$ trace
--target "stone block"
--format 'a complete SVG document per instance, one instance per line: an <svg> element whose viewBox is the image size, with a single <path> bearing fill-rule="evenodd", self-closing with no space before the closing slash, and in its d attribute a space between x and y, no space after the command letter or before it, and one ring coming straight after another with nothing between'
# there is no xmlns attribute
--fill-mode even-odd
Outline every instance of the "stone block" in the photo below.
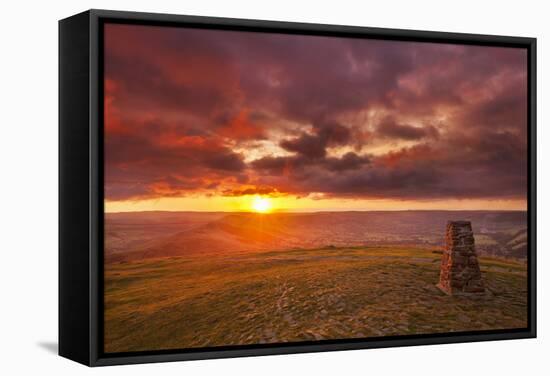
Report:
<svg viewBox="0 0 550 376"><path fill-rule="evenodd" d="M449 295L472 294L484 293L485 289L483 283L475 249L475 240L473 234L471 223L468 221L450 221L447 223L446 236L446 246L442 257L440 269L440 278L437 286L444 292Z"/></svg>

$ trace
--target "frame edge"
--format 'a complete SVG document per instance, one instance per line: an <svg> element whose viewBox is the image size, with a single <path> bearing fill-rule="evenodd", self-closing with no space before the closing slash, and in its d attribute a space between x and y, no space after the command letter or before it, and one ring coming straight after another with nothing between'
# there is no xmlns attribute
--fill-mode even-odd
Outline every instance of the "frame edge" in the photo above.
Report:
<svg viewBox="0 0 550 376"><path fill-rule="evenodd" d="M58 27L59 51L59 168L59 248L58 252L59 274L58 290L59 294L59 325L58 329L59 355L86 365L90 365L90 324L89 320L90 304L89 293L90 283L89 258L91 251L88 241L89 237L88 228L90 222L88 205L89 197L88 171L89 157L88 153L89 131L90 125L88 120L90 111L88 106L89 88L89 12L87 11L59 21Z"/></svg>

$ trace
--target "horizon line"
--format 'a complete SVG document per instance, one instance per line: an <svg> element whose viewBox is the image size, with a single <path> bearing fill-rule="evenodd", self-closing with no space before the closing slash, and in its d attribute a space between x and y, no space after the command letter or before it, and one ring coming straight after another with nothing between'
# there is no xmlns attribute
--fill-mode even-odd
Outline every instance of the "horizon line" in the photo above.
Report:
<svg viewBox="0 0 550 376"><path fill-rule="evenodd" d="M403 212L529 212L529 209L402 209L372 210L364 209L366 210L330 210L308 211L302 211L278 210L266 213L261 213L253 211L228 211L218 210L214 211L198 210L156 210L118 211L114 212L108 211L104 211L104 214L117 214L140 213L215 213L238 214L255 214L259 215L282 214L309 214L332 213L370 213Z"/></svg>

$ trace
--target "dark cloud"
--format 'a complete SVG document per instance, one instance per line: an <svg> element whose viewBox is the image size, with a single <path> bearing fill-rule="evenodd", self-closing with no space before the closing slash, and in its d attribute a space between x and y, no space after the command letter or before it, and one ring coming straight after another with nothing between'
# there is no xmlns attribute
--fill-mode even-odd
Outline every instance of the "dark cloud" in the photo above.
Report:
<svg viewBox="0 0 550 376"><path fill-rule="evenodd" d="M395 119L387 118L378 125L377 130L379 135L386 137L407 140L418 140L429 137L435 138L439 135L439 131L433 125L421 126L414 126L406 124L401 124L395 121Z"/></svg>
<svg viewBox="0 0 550 376"><path fill-rule="evenodd" d="M313 136L304 133L298 137L293 139L287 140L282 141L280 144L285 150L297 153L309 158L323 158L326 153L326 145L317 135Z"/></svg>
<svg viewBox="0 0 550 376"><path fill-rule="evenodd" d="M295 157L276 157L268 156L255 160L250 163L251 167L259 173L265 175L282 175L291 169L299 163L299 159Z"/></svg>
<svg viewBox="0 0 550 376"><path fill-rule="evenodd" d="M183 136L171 135L165 139L149 135L148 129L140 131L120 134L112 133L105 141L105 162L106 197L113 199L136 199L161 196L181 196L203 189L214 189L223 181L244 183L248 178L245 172L246 166L242 156L214 139L202 136ZM160 122L145 127L155 129L161 133L165 129Z"/></svg>
<svg viewBox="0 0 550 376"><path fill-rule="evenodd" d="M351 142L351 131L346 127L336 123L324 123L314 128L316 133L312 135L303 133L297 138L284 140L279 144L285 150L297 153L306 158L323 158L326 154L326 148L329 146L333 146L344 145Z"/></svg>
<svg viewBox="0 0 550 376"><path fill-rule="evenodd" d="M326 159L325 167L329 170L338 172L342 171L351 170L356 170L361 168L367 165L371 162L371 157L367 156L360 156L353 152L348 152L340 158L334 158L334 157Z"/></svg>
<svg viewBox="0 0 550 376"><path fill-rule="evenodd" d="M106 199L116 200L180 196L195 193L229 195L265 194L292 194L303 196L315 192L331 197L369 197L402 199L459 198L525 198L527 179L527 52L521 49L258 33L125 25L107 25L105 35L105 157Z"/></svg>
<svg viewBox="0 0 550 376"><path fill-rule="evenodd" d="M224 150L212 154L208 153L208 155L204 156L203 159L204 164L211 169L234 172L242 172L245 168L245 164L243 161L243 157L228 150Z"/></svg>
<svg viewBox="0 0 550 376"><path fill-rule="evenodd" d="M250 166L259 174L265 176L283 176L296 178L304 172L312 168L319 170L322 175L323 171L339 172L349 170L356 170L371 163L371 157L367 156L360 156L353 152L349 152L340 157L321 157L313 159L307 155L303 155L284 157L265 157L251 162Z"/></svg>
<svg viewBox="0 0 550 376"><path fill-rule="evenodd" d="M235 189L230 189L222 191L222 195L231 197L240 196L252 195L273 196L278 196L279 194L278 190L272 187L249 187L251 188Z"/></svg>

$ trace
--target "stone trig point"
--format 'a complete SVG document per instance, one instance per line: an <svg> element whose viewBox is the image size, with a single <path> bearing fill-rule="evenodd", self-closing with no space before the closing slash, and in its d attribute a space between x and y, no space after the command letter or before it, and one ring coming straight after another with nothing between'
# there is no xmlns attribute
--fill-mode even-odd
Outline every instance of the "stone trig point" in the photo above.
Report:
<svg viewBox="0 0 550 376"><path fill-rule="evenodd" d="M475 245L471 222L467 221L448 221L446 231L446 243L441 263L439 283L437 285L442 291L449 295L473 294L484 293L485 290L475 249Z"/></svg>

